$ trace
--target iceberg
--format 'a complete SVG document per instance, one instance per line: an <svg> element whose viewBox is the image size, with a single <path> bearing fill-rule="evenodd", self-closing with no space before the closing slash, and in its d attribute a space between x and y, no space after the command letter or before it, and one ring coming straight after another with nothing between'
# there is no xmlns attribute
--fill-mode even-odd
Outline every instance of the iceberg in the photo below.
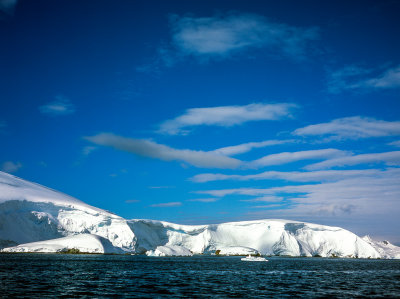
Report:
<svg viewBox="0 0 400 299"><path fill-rule="evenodd" d="M223 255L230 256L230 255L239 256L260 255L259 251L255 249L247 247L239 246L230 246L228 247L222 247L216 250L215 254L219 255Z"/></svg>
<svg viewBox="0 0 400 299"><path fill-rule="evenodd" d="M159 246L154 250L147 251L145 255L153 257L170 256L191 256L193 255L191 251L184 247L180 246L170 245L172 246Z"/></svg>
<svg viewBox="0 0 400 299"><path fill-rule="evenodd" d="M270 255L375 258L400 258L400 248L387 242L375 242L370 239L362 238L343 228L288 220L270 219L203 225L181 225L162 221L141 219L128 220L109 212L89 205L68 195L5 173L0 171L0 250L7 252L54 252L76 248L83 252L114 253L133 253L154 256L210 254L242 255L255 254Z"/></svg>

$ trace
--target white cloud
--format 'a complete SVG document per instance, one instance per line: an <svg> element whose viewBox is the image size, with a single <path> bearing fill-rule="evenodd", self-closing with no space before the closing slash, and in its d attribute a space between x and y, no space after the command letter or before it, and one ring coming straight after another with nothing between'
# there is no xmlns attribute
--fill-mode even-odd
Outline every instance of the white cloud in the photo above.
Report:
<svg viewBox="0 0 400 299"><path fill-rule="evenodd" d="M14 173L18 171L22 166L23 165L19 162L18 162L7 161L2 164L1 171L9 173Z"/></svg>
<svg viewBox="0 0 400 299"><path fill-rule="evenodd" d="M332 93L339 93L345 90L359 90L361 89L366 91L370 90L385 89L400 88L400 65L386 70L382 73L376 76L369 75L377 70L361 68L356 66L347 66L342 69L329 73L328 86L328 91Z"/></svg>
<svg viewBox="0 0 400 299"><path fill-rule="evenodd" d="M201 202L205 203L214 202L220 200L220 198L212 197L214 198L204 198L190 199L187 201L196 202Z"/></svg>
<svg viewBox="0 0 400 299"><path fill-rule="evenodd" d="M369 164L384 163L388 165L396 165L396 166L400 165L400 151L391 151L393 152L374 153L362 154L349 156L341 157L330 159L317 163L306 166L305 169L312 170L319 169L323 169L335 167L339 167L355 165L364 164Z"/></svg>
<svg viewBox="0 0 400 299"><path fill-rule="evenodd" d="M303 136L322 136L326 135L327 137L324 141L347 139L357 139L373 137L379 137L400 135L400 121L393 121L391 122L364 117L356 116L354 117L349 117L337 119L330 122L312 125L297 129L293 133L294 135Z"/></svg>
<svg viewBox="0 0 400 299"><path fill-rule="evenodd" d="M293 140L266 140L268 141L256 142L252 142L240 144L238 145L225 147L214 150L215 153L227 156L231 156L245 153L250 151L255 148L261 148L269 146L278 145L287 143L294 142Z"/></svg>
<svg viewBox="0 0 400 299"><path fill-rule="evenodd" d="M204 125L212 125L216 126L229 127L251 121L274 120L279 120L284 118L291 117L291 111L298 106L294 104L285 103L273 104L267 104L255 103L243 106L226 106L188 109L184 114L171 120L168 120L161 124L159 132L162 133L174 135L179 134L184 134L189 131L183 128Z"/></svg>
<svg viewBox="0 0 400 299"><path fill-rule="evenodd" d="M172 148L165 145L159 144L149 140L136 139L132 138L127 138L108 133L102 133L94 136L86 137L84 138L98 145L108 146L120 150L136 154L136 155L158 159L166 161L182 161L197 167L208 168L220 168L231 169L239 167L242 161L233 158L227 157L211 152L197 151L185 149L181 150Z"/></svg>
<svg viewBox="0 0 400 299"><path fill-rule="evenodd" d="M182 203L180 202L170 202L166 203L163 203L150 205L150 207L177 207L182 205Z"/></svg>
<svg viewBox="0 0 400 299"><path fill-rule="evenodd" d="M75 110L74 106L69 99L63 96L56 96L56 100L47 104L40 106L39 109L41 113L53 116L64 115L71 114L75 112Z"/></svg>
<svg viewBox="0 0 400 299"><path fill-rule="evenodd" d="M389 145L397 147L400 147L400 140L399 140L397 141L396 141L389 143Z"/></svg>
<svg viewBox="0 0 400 299"><path fill-rule="evenodd" d="M308 160L323 159L348 155L349 153L341 150L328 148L330 149L311 150L294 152L285 152L274 154L268 155L256 160L246 163L247 167L252 168L259 168L267 166L276 165L280 165L289 163L297 161Z"/></svg>
<svg viewBox="0 0 400 299"><path fill-rule="evenodd" d="M258 209L266 209L266 208L268 209L282 207L280 204L268 204L266 205L261 205L255 206L251 206L251 208Z"/></svg>
<svg viewBox="0 0 400 299"><path fill-rule="evenodd" d="M276 202L280 202L284 200L284 198L280 196L268 195L267 196L263 196L249 199L243 200L240 201L247 202L272 202L272 203Z"/></svg>
<svg viewBox="0 0 400 299"><path fill-rule="evenodd" d="M231 54L237 52L252 48L265 48L273 53L277 52L293 58L298 59L304 56L308 43L318 38L318 30L315 28L302 28L271 22L262 16L246 14L230 14L230 15L200 18L172 16L171 21L171 25L173 36L173 44L183 55L206 56L214 56L223 57Z"/></svg>
<svg viewBox="0 0 400 299"><path fill-rule="evenodd" d="M282 197L290 201L290 204L282 203L285 207L285 211L281 210L288 215L304 215L325 213L334 214L344 214L353 213L374 215L376 216L399 212L400 184L399 180L400 172L400 168L393 168L380 172L378 176L356 177L345 178L332 182L325 182L317 184L297 185L289 185L280 187L266 188L245 188L212 190L198 191L199 194L207 194L218 197L222 197L230 195L237 195L254 196L256 202L259 197L275 198L273 197Z"/></svg>
<svg viewBox="0 0 400 299"><path fill-rule="evenodd" d="M360 76L366 75L372 72L370 70L353 65L351 65L335 71L329 71L327 84L328 86L328 91L335 94L339 93L346 89L351 89L351 85L355 83L350 83L350 81L354 81L354 78L358 78Z"/></svg>
<svg viewBox="0 0 400 299"><path fill-rule="evenodd" d="M295 171L291 172L269 171L257 174L247 175L236 175L214 174L208 173L196 175L189 180L198 183L203 183L212 181L233 180L240 181L263 180L282 180L296 182L311 182L334 181L346 178L375 177L383 173L383 170L371 169L366 169L362 170L331 170L309 171Z"/></svg>
<svg viewBox="0 0 400 299"><path fill-rule="evenodd" d="M389 69L379 76L375 78L371 78L364 81L362 81L358 83L359 87L377 88L377 89L381 88L385 89L390 88L399 88L400 86L400 64L399 66Z"/></svg>

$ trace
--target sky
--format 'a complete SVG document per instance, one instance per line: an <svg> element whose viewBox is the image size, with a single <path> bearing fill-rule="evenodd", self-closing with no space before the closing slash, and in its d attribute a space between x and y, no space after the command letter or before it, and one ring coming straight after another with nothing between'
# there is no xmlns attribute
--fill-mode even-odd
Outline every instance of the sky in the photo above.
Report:
<svg viewBox="0 0 400 299"><path fill-rule="evenodd" d="M155 219L184 224L200 224L273 218L296 220L343 227L361 236L366 234L400 244L400 48L400 2L387 0L317 1L247 1L224 0L212 1L36 0L0 0L0 170L66 193L94 206L110 211L128 219Z"/></svg>

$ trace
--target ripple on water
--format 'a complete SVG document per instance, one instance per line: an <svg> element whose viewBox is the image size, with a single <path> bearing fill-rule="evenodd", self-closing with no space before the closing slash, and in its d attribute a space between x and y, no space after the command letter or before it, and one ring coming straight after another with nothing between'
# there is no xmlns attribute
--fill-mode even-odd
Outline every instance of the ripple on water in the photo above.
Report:
<svg viewBox="0 0 400 299"><path fill-rule="evenodd" d="M269 263L244 263L237 257L214 257L168 258L150 258L139 256L75 255L1 254L0 259L0 297L51 297L56 295L60 297L108 297L112 296L163 297L238 297L257 298L261 296L290 297L400 297L400 261L392 260L321 259L305 258L269 258Z"/></svg>

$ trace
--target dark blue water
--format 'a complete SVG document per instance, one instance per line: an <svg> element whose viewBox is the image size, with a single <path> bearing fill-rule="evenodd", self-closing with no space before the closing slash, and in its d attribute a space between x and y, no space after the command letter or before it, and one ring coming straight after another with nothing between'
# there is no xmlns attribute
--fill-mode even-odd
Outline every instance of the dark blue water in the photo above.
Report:
<svg viewBox="0 0 400 299"><path fill-rule="evenodd" d="M242 262L239 257L206 257L153 258L141 256L19 254L0 254L0 297L9 297L13 296L34 298L39 297L152 297L245 297L249 298L270 297L301 297L305 298L320 297L400 297L400 261L382 260L303 258L285 258L275 257L269 258L269 262Z"/></svg>

